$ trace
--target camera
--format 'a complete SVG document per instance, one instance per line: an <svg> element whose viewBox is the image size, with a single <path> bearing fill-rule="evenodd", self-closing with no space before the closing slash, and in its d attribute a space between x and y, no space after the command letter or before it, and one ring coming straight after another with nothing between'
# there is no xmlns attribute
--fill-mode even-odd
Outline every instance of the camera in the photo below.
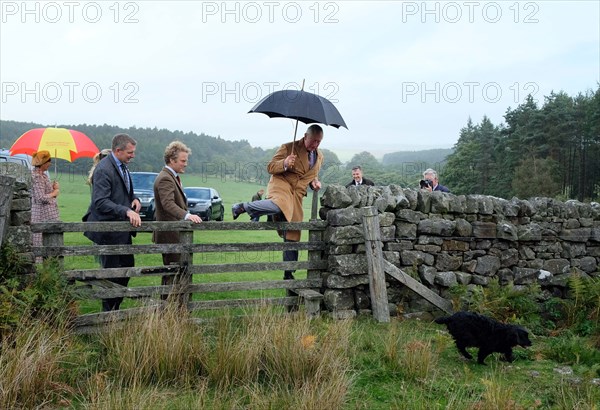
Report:
<svg viewBox="0 0 600 410"><path fill-rule="evenodd" d="M429 179L423 179L425 180L420 180L420 188L425 189L428 187L431 187L433 190L433 181Z"/></svg>

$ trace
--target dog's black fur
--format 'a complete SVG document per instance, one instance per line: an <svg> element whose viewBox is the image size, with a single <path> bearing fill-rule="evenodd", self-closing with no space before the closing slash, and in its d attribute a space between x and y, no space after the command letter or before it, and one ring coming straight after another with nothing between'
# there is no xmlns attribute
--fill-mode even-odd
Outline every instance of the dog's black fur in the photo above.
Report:
<svg viewBox="0 0 600 410"><path fill-rule="evenodd" d="M467 347L475 347L479 348L478 355L478 363L483 365L486 357L494 352L503 353L506 360L509 362L513 362L512 348L517 345L525 347L531 346L532 344L528 336L528 332L520 326L501 323L493 319L475 313L467 312L459 312L450 316L434 319L437 324L445 324L453 338L460 353L469 360L473 358L466 350Z"/></svg>

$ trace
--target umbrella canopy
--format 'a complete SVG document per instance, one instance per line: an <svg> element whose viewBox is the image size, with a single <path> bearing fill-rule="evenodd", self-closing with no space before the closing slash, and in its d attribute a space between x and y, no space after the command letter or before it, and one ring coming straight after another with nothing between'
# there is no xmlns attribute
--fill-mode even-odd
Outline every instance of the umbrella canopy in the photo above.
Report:
<svg viewBox="0 0 600 410"><path fill-rule="evenodd" d="M61 128L50 128L43 128L33 129L26 132L17 139L10 149L11 156L12 155L21 153L31 155L39 150L49 150L51 157L63 159L70 162L82 157L92 157L100 151L95 144L84 134L78 131Z"/></svg>
<svg viewBox="0 0 600 410"><path fill-rule="evenodd" d="M248 113L262 113L267 115L272 118L279 117L294 119L307 124L312 123L318 123L332 126L338 128L341 126L348 128L337 108L327 99L318 95L301 90L281 90L270 94L257 103Z"/></svg>

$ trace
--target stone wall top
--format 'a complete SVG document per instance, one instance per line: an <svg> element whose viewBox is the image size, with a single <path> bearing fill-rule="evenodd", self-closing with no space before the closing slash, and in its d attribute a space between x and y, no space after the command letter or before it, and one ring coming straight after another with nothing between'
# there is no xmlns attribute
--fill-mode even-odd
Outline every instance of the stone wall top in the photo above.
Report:
<svg viewBox="0 0 600 410"><path fill-rule="evenodd" d="M347 188L340 185L329 185L321 198L321 217L325 217L330 210L350 207L355 208L361 208L367 206L375 206L381 212L392 212L402 216L404 210L416 211L425 214L456 215L494 215L510 218L526 217L534 220L541 218L554 218L566 221L572 219L584 219L584 224L594 221L600 221L600 204L596 202L588 203L583 203L576 200L568 200L564 202L555 199L538 197L527 199L521 199L514 197L510 200L484 195L457 195L438 192L430 192L401 187L396 185L371 187L367 186L351 187Z"/></svg>

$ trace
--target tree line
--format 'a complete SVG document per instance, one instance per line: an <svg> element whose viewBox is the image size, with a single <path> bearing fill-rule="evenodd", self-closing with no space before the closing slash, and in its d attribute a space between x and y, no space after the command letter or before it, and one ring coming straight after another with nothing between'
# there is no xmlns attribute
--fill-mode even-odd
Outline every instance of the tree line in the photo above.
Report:
<svg viewBox="0 0 600 410"><path fill-rule="evenodd" d="M80 124L76 125L59 124L55 127L79 130L92 139L99 149L110 148L113 135L126 132L138 141L135 160L130 165L131 171L159 172L164 165L163 155L165 147L172 141L179 140L186 144L193 152L186 172L213 177L226 178L266 185L270 177L266 170L267 165L280 145L267 149L253 147L244 139L231 141L209 135L155 128L119 127L105 124L99 125ZM414 186L420 172L429 166L427 158L443 159L451 150L432 150L432 152L412 152L397 156L392 153L385 166L367 151L355 155L347 164L342 163L335 152L324 147L321 148L326 159L321 172L321 179L326 184L347 184L351 178L351 169L353 165L361 165L367 175L380 185L397 184L404 186ZM8 148L25 132L34 128L43 128L49 126L36 123L0 120L0 148ZM57 159L59 172L86 175L92 164L92 158L81 158L72 163ZM282 139L281 143L289 142Z"/></svg>
<svg viewBox="0 0 600 410"><path fill-rule="evenodd" d="M451 188L452 192L458 194L483 194L506 198L514 197L527 198L536 196L557 197L562 199L597 200L600 195L600 87L594 91L590 91L571 97L564 92L552 93L540 105L530 96L515 109L509 108L504 116L505 124L495 125L485 115L479 124L474 124L470 118L466 126L462 128L453 153L449 155L442 173L443 183Z"/></svg>
<svg viewBox="0 0 600 410"><path fill-rule="evenodd" d="M556 197L561 199L596 200L600 197L600 85L597 90L579 94L573 98L564 92L552 93L540 105L530 96L514 109L508 107L502 124L496 125L485 115L478 125L469 118L465 127L461 129L456 143L452 149L440 149L386 154L381 161L367 151L356 153L347 164L341 162L335 152L322 148L326 160L320 173L323 184L347 184L351 179L351 167L361 165L364 175L379 185L397 184L403 187L417 187L423 171L428 168L435 168L440 175L440 182L449 187L453 194L481 194L507 198L513 197L526 198L535 196ZM100 149L110 148L112 137L118 133L128 133L139 142L136 158L131 167L133 171L159 172L164 165L163 156L166 145L174 140L180 140L192 149L192 156L186 172L266 185L270 177L265 168L280 144L268 149L253 147L244 139L232 141L203 134L152 128L124 128L108 125L56 125L81 131L90 137ZM29 129L46 127L40 124L0 120L0 147L9 148L17 138ZM59 170L85 175L91 166L91 159L83 158L72 164L59 159Z"/></svg>

